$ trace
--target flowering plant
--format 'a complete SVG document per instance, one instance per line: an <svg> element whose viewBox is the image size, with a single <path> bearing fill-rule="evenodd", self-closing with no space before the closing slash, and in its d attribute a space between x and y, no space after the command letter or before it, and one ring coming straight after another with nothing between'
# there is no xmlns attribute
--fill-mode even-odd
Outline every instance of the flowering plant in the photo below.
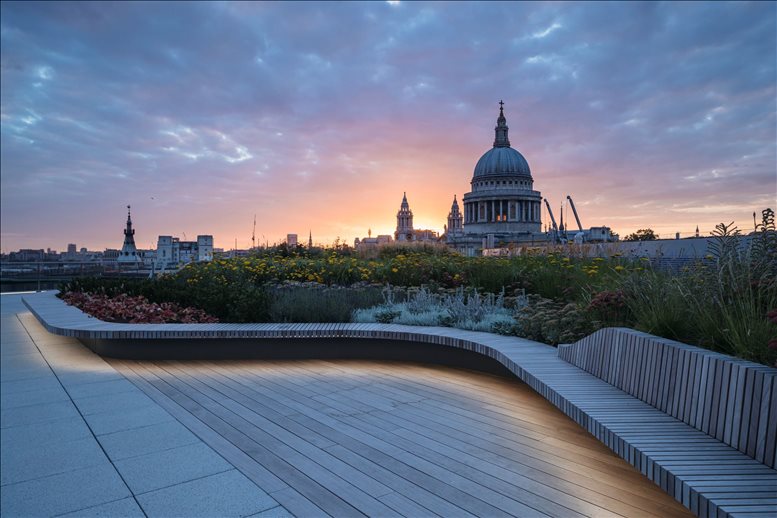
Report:
<svg viewBox="0 0 777 518"><path fill-rule="evenodd" d="M177 304L168 302L159 303L152 303L142 296L130 296L126 294L121 294L114 296L84 292L67 292L62 295L62 299L68 304L74 306L88 314L103 321L129 323L217 323L218 319L209 315L200 309L188 307L182 307Z"/></svg>

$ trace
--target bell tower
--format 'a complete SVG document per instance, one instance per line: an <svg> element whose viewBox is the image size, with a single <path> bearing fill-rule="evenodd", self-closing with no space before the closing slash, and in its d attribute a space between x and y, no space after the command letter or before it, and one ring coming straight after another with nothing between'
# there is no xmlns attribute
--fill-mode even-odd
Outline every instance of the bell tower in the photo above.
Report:
<svg viewBox="0 0 777 518"><path fill-rule="evenodd" d="M414 241L413 214L409 207L406 195L404 192L403 198L399 212L397 214L397 225L395 233L395 241Z"/></svg>
<svg viewBox="0 0 777 518"><path fill-rule="evenodd" d="M456 195L454 195L454 199L452 205L451 210L448 216L447 225L447 235L457 234L461 233L463 229L463 219L457 200Z"/></svg>

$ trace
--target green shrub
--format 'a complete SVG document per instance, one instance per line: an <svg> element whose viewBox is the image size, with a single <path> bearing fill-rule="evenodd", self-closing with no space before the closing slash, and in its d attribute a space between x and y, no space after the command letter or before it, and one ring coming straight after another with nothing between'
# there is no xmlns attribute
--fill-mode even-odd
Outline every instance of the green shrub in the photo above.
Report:
<svg viewBox="0 0 777 518"><path fill-rule="evenodd" d="M352 313L356 310L374 305L382 299L381 289L374 287L351 288L337 287L328 287L320 285L308 284L304 285L282 285L268 289L271 300L269 311L269 320L275 322L350 322Z"/></svg>
<svg viewBox="0 0 777 518"><path fill-rule="evenodd" d="M512 331L518 336L532 340L554 345L561 343L572 343L594 332L597 328L595 324L584 311L574 303L565 303L542 298L535 296L531 296L527 305L519 310L516 318L517 323Z"/></svg>
<svg viewBox="0 0 777 518"><path fill-rule="evenodd" d="M645 332L681 341L693 335L693 330L695 326L689 304L683 290L683 285L687 283L687 279L664 272L648 270L638 275L633 275L625 279L623 283L623 292L628 310L633 317L635 328Z"/></svg>

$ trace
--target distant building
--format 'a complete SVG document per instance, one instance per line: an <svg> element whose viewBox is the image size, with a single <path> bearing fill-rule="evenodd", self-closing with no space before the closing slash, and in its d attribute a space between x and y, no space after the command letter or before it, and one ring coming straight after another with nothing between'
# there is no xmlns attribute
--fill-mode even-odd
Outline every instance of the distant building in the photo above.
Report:
<svg viewBox="0 0 777 518"><path fill-rule="evenodd" d="M47 253L42 249L21 249L16 252L11 252L9 255L9 260L17 262L40 262L46 260Z"/></svg>
<svg viewBox="0 0 777 518"><path fill-rule="evenodd" d="M124 231L124 240L122 248L117 260L121 264L135 264L141 261L138 255L134 239L135 230L132 228L132 224L130 210L130 205L127 206L128 212L126 227Z"/></svg>
<svg viewBox="0 0 777 518"><path fill-rule="evenodd" d="M298 244L298 235L296 234L287 234L287 236L286 243L289 248L296 247Z"/></svg>
<svg viewBox="0 0 777 518"><path fill-rule="evenodd" d="M403 197L400 208L397 214L397 224L394 236L397 243L412 242L435 242L439 240L439 235L436 231L425 229L414 229L413 224L413 214L409 207L407 199L406 193L403 193Z"/></svg>
<svg viewBox="0 0 777 518"><path fill-rule="evenodd" d="M547 241L547 234L541 232L541 192L533 190L533 180L528 163L521 153L512 148L508 136L508 128L503 110L504 103L500 102L500 111L495 129L495 138L492 149L483 154L476 164L471 182L471 191L463 196L464 209L461 230L458 229L458 204L455 198L449 217L446 239L448 245L466 255L479 255L483 249L505 247L509 245L538 243Z"/></svg>
<svg viewBox="0 0 777 518"><path fill-rule="evenodd" d="M599 242L611 242L618 241L619 237L618 235L613 233L610 227L604 226L599 227L591 227L584 231L585 235L585 242L590 242L594 243Z"/></svg>
<svg viewBox="0 0 777 518"><path fill-rule="evenodd" d="M196 241L182 241L177 237L167 235L163 235L158 237L156 252L154 257L154 261L157 266L161 268L168 267L175 267L181 264L195 262L212 261L214 252L212 235L198 235Z"/></svg>
<svg viewBox="0 0 777 518"><path fill-rule="evenodd" d="M381 246L391 244L393 241L391 235L379 235L373 238L371 234L371 229L368 229L368 237L362 238L363 239L356 238L354 241L354 248L358 249L362 249Z"/></svg>

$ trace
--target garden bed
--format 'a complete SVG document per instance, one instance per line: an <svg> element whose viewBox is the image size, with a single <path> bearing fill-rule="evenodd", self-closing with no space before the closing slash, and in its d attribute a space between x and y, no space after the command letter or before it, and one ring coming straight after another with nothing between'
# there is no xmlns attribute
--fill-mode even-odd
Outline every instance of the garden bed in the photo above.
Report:
<svg viewBox="0 0 777 518"><path fill-rule="evenodd" d="M648 260L618 256L584 257L573 247L507 257L464 257L437 247L386 247L368 258L346 248L320 249L269 249L245 258L218 259L208 263L188 264L177 273L144 280L79 279L62 286L62 292L81 292L109 296L143 296L151 303L193 307L222 322L242 323L271 322L368 322L444 326L514 335L550 344L573 342L601 328L616 326L627 327L770 365L777 361L777 236L770 213L765 211L764 222L745 250L738 247L737 230L720 224L709 256L678 271L654 270Z"/></svg>

